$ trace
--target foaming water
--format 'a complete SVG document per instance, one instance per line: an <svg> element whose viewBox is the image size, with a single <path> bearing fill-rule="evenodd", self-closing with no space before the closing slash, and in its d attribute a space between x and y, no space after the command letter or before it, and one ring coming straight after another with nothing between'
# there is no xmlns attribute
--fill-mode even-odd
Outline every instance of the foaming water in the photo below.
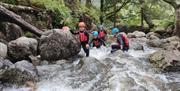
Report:
<svg viewBox="0 0 180 91"><path fill-rule="evenodd" d="M104 60L102 59L106 58L106 55L107 57L109 53L110 55L110 48L102 47L98 49L94 47L94 49L93 47L90 51L90 57L94 57L98 59L99 60Z"/></svg>
<svg viewBox="0 0 180 91"><path fill-rule="evenodd" d="M81 74L82 75L77 75L78 71L78 70L74 69L74 66L77 66L80 60L76 60L73 64L59 65L58 64L48 65L39 66L37 67L41 75L40 77L40 81L37 83L37 87L36 91L174 91L174 88L178 90L178 85L172 88L170 83L180 83L180 75L176 73L170 74L171 73L163 74L161 73L156 69L148 62L147 57L152 53L156 51L155 49L146 48L144 51L140 50L130 50L124 54L130 55L128 57L124 57L113 55L110 52L110 48L103 47L98 49L93 47L90 51L90 57L94 57L99 60L103 64L105 64L109 66L106 68L110 70L105 75L101 74L98 74L94 77L90 79L88 78L89 76ZM18 89L8 89L2 91L30 91L26 88L22 88ZM79 54L83 55L85 54L82 50Z"/></svg>

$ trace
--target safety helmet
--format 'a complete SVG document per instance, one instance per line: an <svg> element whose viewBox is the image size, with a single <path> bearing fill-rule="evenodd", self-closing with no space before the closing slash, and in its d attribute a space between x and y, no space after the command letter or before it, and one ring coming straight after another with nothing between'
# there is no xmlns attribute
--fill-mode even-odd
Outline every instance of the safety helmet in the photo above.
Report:
<svg viewBox="0 0 180 91"><path fill-rule="evenodd" d="M96 31L94 31L93 34L94 37L98 37L98 32Z"/></svg>
<svg viewBox="0 0 180 91"><path fill-rule="evenodd" d="M78 26L81 27L86 27L85 23L83 22L79 22Z"/></svg>
<svg viewBox="0 0 180 91"><path fill-rule="evenodd" d="M101 30L104 30L104 26L103 25L99 25L99 27L97 27Z"/></svg>
<svg viewBox="0 0 180 91"><path fill-rule="evenodd" d="M113 36L114 34L120 31L118 28L113 28L112 31Z"/></svg>

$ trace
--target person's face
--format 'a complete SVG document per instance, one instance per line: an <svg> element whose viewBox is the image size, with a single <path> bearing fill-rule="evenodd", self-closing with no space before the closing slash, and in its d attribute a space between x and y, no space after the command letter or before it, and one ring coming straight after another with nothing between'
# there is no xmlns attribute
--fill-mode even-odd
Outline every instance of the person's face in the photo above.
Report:
<svg viewBox="0 0 180 91"><path fill-rule="evenodd" d="M85 27L80 27L79 29L80 31L84 31L85 29Z"/></svg>

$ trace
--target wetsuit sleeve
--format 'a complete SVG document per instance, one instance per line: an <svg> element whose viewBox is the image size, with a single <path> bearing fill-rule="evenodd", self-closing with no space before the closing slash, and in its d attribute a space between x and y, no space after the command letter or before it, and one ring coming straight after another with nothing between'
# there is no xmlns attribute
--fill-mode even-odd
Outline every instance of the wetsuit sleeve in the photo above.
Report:
<svg viewBox="0 0 180 91"><path fill-rule="evenodd" d="M101 39L100 38L100 42L105 46L106 46L105 42Z"/></svg>
<svg viewBox="0 0 180 91"><path fill-rule="evenodd" d="M75 35L79 34L79 31L70 30L71 33Z"/></svg>
<svg viewBox="0 0 180 91"><path fill-rule="evenodd" d="M120 34L117 38L118 42L119 40L120 45L123 45L123 40Z"/></svg>
<svg viewBox="0 0 180 91"><path fill-rule="evenodd" d="M104 33L107 34L106 30L104 30Z"/></svg>
<svg viewBox="0 0 180 91"><path fill-rule="evenodd" d="M92 39L89 43L89 45L91 45L94 39Z"/></svg>
<svg viewBox="0 0 180 91"><path fill-rule="evenodd" d="M86 32L83 33L87 36L87 40L86 42L88 45L89 39L89 34Z"/></svg>

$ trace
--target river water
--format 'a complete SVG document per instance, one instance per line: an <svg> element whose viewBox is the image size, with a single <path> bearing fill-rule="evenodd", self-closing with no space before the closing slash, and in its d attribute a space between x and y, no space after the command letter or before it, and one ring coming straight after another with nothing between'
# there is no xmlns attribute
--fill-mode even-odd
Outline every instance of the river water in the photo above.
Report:
<svg viewBox="0 0 180 91"><path fill-rule="evenodd" d="M178 73L162 73L157 69L153 67L152 66L149 62L148 59L149 54L150 54L156 51L155 49L147 48L144 51L130 50L124 54L129 56L125 57L124 57L114 54L110 54L110 49L108 48L103 48L99 49L93 48L90 52L90 57L94 57L101 62L101 63L110 66L106 69L109 70L104 74L98 74L94 77L91 77L88 75L81 74L77 75L76 72L77 72L75 68L73 67L77 66L80 61L78 58L74 59L73 58L74 62L70 64L64 64L62 65L61 63L57 64L43 65L37 67L40 73L40 80L37 84L36 83L37 87L36 91L180 91L180 74ZM28 88L17 88L13 87L15 88L7 88L2 91L28 91ZM82 50L79 54L84 55ZM85 78L86 79L81 79L81 78Z"/></svg>

